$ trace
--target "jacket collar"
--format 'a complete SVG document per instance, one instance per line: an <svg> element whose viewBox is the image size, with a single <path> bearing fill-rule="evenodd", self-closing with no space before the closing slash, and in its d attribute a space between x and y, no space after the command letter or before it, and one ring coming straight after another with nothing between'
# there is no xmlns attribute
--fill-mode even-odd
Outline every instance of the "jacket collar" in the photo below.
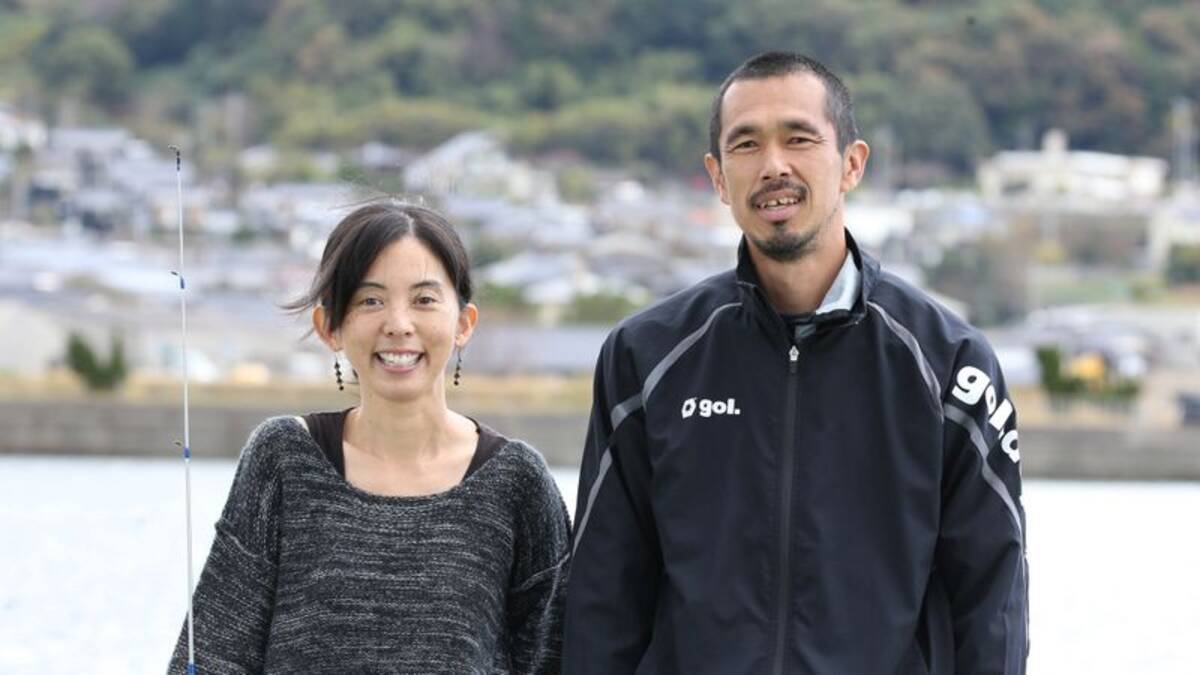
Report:
<svg viewBox="0 0 1200 675"><path fill-rule="evenodd" d="M858 280L859 287L856 300L850 309L836 309L820 313L813 319L818 325L833 325L845 323L855 323L866 313L866 303L870 299L880 272L879 262L862 250L848 229L845 232L847 249L859 271ZM766 295L748 250L749 245L744 235L739 242L736 275L739 285L745 290L758 298L760 306L771 313L778 314L766 299Z"/></svg>

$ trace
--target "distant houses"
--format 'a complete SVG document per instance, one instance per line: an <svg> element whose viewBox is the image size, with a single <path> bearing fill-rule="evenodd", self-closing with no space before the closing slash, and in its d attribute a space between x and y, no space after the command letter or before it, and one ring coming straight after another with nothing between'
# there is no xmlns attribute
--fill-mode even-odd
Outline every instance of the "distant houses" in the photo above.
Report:
<svg viewBox="0 0 1200 675"><path fill-rule="evenodd" d="M455 222L478 261L477 276L485 317L507 316L516 323L488 322L473 352L473 367L501 372L530 367L570 373L589 371L605 326L624 313L733 266L740 230L704 180L643 182L624 170L594 168L564 155L534 159L511 156L501 136L471 130L425 152L373 143L339 152L305 152L261 145L243 149L225 175L206 175L184 154L184 222L192 238L189 279L198 315L219 326L208 333L198 320L197 361L214 378L267 372L299 378L327 376L321 347L280 336L280 326L304 327L280 314L276 304L305 290L331 228L362 200L385 195L434 205ZM171 153L119 128L47 128L0 105L0 201L8 205L0 224L0 300L6 322L27 311L41 348L33 357L49 363L68 330L126 331L131 356L143 367L167 371L175 362L171 247L178 209L175 163ZM1180 188L1169 194L1162 160L1070 150L1064 134L1051 131L1038 151L1003 151L979 164L976 188L871 193L866 187L852 194L846 208L846 224L861 245L908 281L922 287L941 262L975 248L990 252L1005 241L1021 258L1011 286L995 292L1025 293L1028 307L1043 306L1042 289L1060 281L1100 278L1115 268L1162 274L1178 247L1200 247L1200 195ZM1026 372L1034 339L1082 340L1072 331L1030 329L1002 346L1017 372ZM980 307L971 293L991 283L968 266L961 298L930 292L955 313L972 316ZM1200 336L1200 327L1170 319L1161 324ZM526 355L516 359L507 344L519 334ZM1168 350L1185 362L1189 337ZM1150 358L1154 348L1133 350ZM17 367L0 361L0 371Z"/></svg>

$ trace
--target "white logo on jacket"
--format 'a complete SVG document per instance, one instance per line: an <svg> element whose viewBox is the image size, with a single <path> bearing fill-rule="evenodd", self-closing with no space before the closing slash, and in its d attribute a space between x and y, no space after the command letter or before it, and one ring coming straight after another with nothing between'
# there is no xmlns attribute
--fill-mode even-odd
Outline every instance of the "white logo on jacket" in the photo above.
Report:
<svg viewBox="0 0 1200 675"><path fill-rule="evenodd" d="M1008 398L999 403L997 393L990 377L981 369L971 366L965 366L958 371L955 380L956 387L951 392L957 399L969 406L975 406L983 399L989 424L1000 434L1000 448L1014 464L1020 461L1018 433L1015 427L1005 432L1005 426L1014 413L1014 407Z"/></svg>
<svg viewBox="0 0 1200 675"><path fill-rule="evenodd" d="M691 417L698 412L701 417L710 417L714 415L727 415L736 416L741 414L741 410L737 407L735 398L729 398L725 400L714 400L692 397L684 401L681 410L681 417L685 419Z"/></svg>

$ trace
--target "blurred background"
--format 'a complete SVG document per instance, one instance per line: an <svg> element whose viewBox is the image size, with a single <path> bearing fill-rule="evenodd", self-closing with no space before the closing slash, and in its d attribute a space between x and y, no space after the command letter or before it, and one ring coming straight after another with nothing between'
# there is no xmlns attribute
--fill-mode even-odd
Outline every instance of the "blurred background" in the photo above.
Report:
<svg viewBox="0 0 1200 675"><path fill-rule="evenodd" d="M388 195L438 207L458 226L472 253L482 317L450 405L540 447L572 505L597 349L618 318L732 265L739 231L702 172L710 102L720 81L746 57L773 48L808 52L842 75L855 97L860 131L873 149L866 178L847 203L846 224L865 250L986 332L1001 361L1019 415L1033 595L1031 673L1195 673L1200 666L1186 644L1200 629L1200 544L1194 524L1200 510L1200 5L1193 0L897 1L669 0L0 0L0 534L0 673L161 672L180 624L186 599L181 424L176 172L168 144L182 147L197 546L200 565L248 430L268 415L348 407L355 393L335 390L330 353L306 333L309 321L278 309L307 289L326 237L339 218L364 199Z"/></svg>

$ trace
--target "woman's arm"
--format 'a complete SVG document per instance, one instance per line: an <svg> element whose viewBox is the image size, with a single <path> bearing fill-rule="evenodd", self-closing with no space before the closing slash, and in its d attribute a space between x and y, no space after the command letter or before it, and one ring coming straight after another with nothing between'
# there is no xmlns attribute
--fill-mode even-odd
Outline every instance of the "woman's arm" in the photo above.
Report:
<svg viewBox="0 0 1200 675"><path fill-rule="evenodd" d="M278 550L277 545L278 477L275 460L279 453L281 420L268 420L253 433L242 452L230 493L216 528L216 535L193 598L195 662L200 673L261 673L274 600ZM189 653L186 619L168 669L168 673L185 673Z"/></svg>
<svg viewBox="0 0 1200 675"><path fill-rule="evenodd" d="M512 584L509 590L507 613L509 649L513 673L558 673L561 655L562 622L568 567L570 532L569 514L552 476L539 456L535 455L538 464L519 518Z"/></svg>

